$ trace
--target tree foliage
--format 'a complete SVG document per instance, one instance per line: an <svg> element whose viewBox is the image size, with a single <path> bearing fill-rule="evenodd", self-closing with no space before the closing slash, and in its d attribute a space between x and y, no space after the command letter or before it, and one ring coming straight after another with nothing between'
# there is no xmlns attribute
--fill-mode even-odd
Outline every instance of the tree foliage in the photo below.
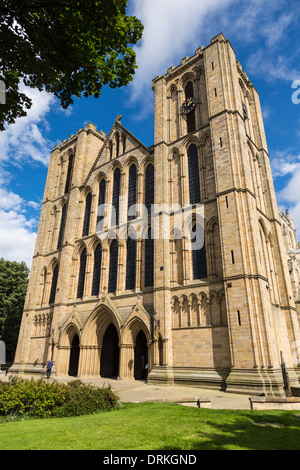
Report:
<svg viewBox="0 0 300 470"><path fill-rule="evenodd" d="M54 0L50 1L36 0L2 0L0 7L1 20L0 27L0 80L4 80L6 87L6 104L0 104L0 129L4 130L4 123L13 123L17 117L24 116L31 105L31 100L19 90L20 82L40 90L44 89L58 97L64 109L74 102L72 97L91 96L98 98L104 85L114 88L126 85L132 80L136 66L136 58L132 47L142 37L143 25L137 18L126 14L127 0Z"/></svg>
<svg viewBox="0 0 300 470"><path fill-rule="evenodd" d="M29 270L24 261L20 263L14 261L12 262L1 258L0 261L0 340L4 341L6 345L6 354L8 362L13 361L18 338L19 331L28 283Z"/></svg>

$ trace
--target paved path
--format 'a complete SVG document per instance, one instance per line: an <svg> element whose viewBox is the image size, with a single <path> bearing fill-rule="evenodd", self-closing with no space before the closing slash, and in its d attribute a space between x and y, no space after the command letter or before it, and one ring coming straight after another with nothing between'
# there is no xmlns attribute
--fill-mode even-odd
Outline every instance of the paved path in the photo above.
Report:
<svg viewBox="0 0 300 470"><path fill-rule="evenodd" d="M83 382L92 384L98 386L106 385L110 384L112 388L118 395L123 402L140 402L151 401L178 400L184 398L191 398L196 400L201 397L207 398L211 400L211 408L216 409L243 409L250 410L250 403L248 395L236 394L209 389L204 388L181 386L156 385L148 384L144 381L135 381L107 379L98 377L100 378L80 378ZM75 379L72 377L62 377L56 376L52 378L64 383ZM3 372L0 376L0 380L4 381L8 380L8 376L4 376Z"/></svg>

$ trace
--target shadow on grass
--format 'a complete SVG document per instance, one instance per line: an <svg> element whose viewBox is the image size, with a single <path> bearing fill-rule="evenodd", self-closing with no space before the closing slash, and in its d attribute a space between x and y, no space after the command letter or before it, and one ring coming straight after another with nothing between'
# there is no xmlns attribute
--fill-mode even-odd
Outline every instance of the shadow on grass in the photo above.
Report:
<svg viewBox="0 0 300 470"><path fill-rule="evenodd" d="M191 438L183 438L182 446L174 448L166 447L158 450L300 450L300 415L280 411L273 414L269 410L265 416L262 412L251 411L250 413L244 412L242 416L234 416L234 411L230 420L226 419L222 424L222 410L220 410L220 418L218 422L207 419L203 431L193 432Z"/></svg>

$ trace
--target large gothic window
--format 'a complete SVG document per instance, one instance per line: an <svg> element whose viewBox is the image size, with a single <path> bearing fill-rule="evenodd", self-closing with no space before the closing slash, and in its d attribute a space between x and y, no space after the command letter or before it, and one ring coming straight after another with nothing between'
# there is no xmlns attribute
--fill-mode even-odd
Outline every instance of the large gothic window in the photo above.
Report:
<svg viewBox="0 0 300 470"><path fill-rule="evenodd" d="M205 236L203 231L204 229L199 224L195 224L191 232L192 252L193 274L193 279L202 279L207 277L207 266L206 257Z"/></svg>
<svg viewBox="0 0 300 470"><path fill-rule="evenodd" d="M196 129L195 118L195 109L194 109L188 113L187 116L187 133L192 132ZM185 90L185 99L192 98L194 97L194 93L193 86L192 82L190 82L186 85Z"/></svg>
<svg viewBox="0 0 300 470"><path fill-rule="evenodd" d="M154 166L151 164L149 164L146 169L145 178L145 205L148 212L149 215L151 211L151 205L154 204Z"/></svg>
<svg viewBox="0 0 300 470"><path fill-rule="evenodd" d="M77 298L81 298L83 297L84 289L85 278L86 266L86 258L87 260L86 253L86 249L84 248L81 253L80 258L80 263L78 280L77 297Z"/></svg>
<svg viewBox="0 0 300 470"><path fill-rule="evenodd" d="M145 241L145 287L148 287L153 286L154 278L154 241L151 229L149 229L148 232L147 237Z"/></svg>
<svg viewBox="0 0 300 470"><path fill-rule="evenodd" d="M188 164L189 182L189 186L190 204L200 203L200 180L198 156L198 151L196 145L191 144L188 150Z"/></svg>
<svg viewBox="0 0 300 470"><path fill-rule="evenodd" d="M51 288L49 300L49 304L53 304L55 302L55 298L57 287L58 273L59 269L59 265L57 264L56 264L53 270Z"/></svg>
<svg viewBox="0 0 300 470"><path fill-rule="evenodd" d="M119 167L117 168L114 173L113 186L112 207L112 217L111 224L112 226L120 224L119 223L119 205L120 185L120 176L121 176Z"/></svg>
<svg viewBox="0 0 300 470"><path fill-rule="evenodd" d="M99 291L101 272L102 251L101 244L98 244L94 252L94 267L93 272L92 291L92 295L98 295Z"/></svg>
<svg viewBox="0 0 300 470"><path fill-rule="evenodd" d="M98 204L97 223L97 231L99 231L103 230L104 213L105 195L106 187L106 183L105 179L102 179L99 186L99 193Z"/></svg>
<svg viewBox="0 0 300 470"><path fill-rule="evenodd" d="M90 218L91 210L92 198L92 194L89 192L86 197L85 210L83 225L82 237L83 236L85 236L89 234Z"/></svg>
<svg viewBox="0 0 300 470"><path fill-rule="evenodd" d="M117 282L118 260L118 243L116 239L114 239L111 244L110 249L110 256L109 273L108 292L116 292Z"/></svg>
<svg viewBox="0 0 300 470"><path fill-rule="evenodd" d="M69 158L67 174L65 189L65 193L67 193L70 191L71 187L71 183L73 168L74 159L74 155L72 153Z"/></svg>
<svg viewBox="0 0 300 470"><path fill-rule="evenodd" d="M129 172L128 193L128 212L130 208L130 207L135 205L136 203L137 183L137 169L136 167L133 163L130 167ZM136 217L135 216L132 212L133 212L133 208L132 207L131 211L131 215L128 215L128 220L134 219Z"/></svg>
<svg viewBox="0 0 300 470"><path fill-rule="evenodd" d="M66 219L67 205L68 204L64 204L62 207L62 212L60 225L60 229L58 238L57 249L60 249L62 245L65 228Z"/></svg>
<svg viewBox="0 0 300 470"><path fill-rule="evenodd" d="M136 240L130 237L129 237L127 241L127 252L126 273L126 289L134 289L135 287L136 275Z"/></svg>

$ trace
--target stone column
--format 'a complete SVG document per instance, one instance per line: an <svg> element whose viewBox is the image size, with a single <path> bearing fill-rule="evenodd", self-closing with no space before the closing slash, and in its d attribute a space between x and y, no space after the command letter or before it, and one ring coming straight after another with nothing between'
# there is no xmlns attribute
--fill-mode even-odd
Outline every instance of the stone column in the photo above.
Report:
<svg viewBox="0 0 300 470"><path fill-rule="evenodd" d="M109 269L108 264L108 249L107 245L105 246L102 245L102 251L101 268L100 285L99 292L103 292L106 287L107 290L108 284L108 273Z"/></svg>
<svg viewBox="0 0 300 470"><path fill-rule="evenodd" d="M136 240L136 292L139 292L141 289L141 278L142 250L142 241L140 238Z"/></svg>
<svg viewBox="0 0 300 470"><path fill-rule="evenodd" d="M119 376L120 379L125 379L134 380L134 344L119 344L120 350Z"/></svg>
<svg viewBox="0 0 300 470"><path fill-rule="evenodd" d="M118 261L117 278L116 295L120 294L121 292L125 290L125 276L126 256L126 250L125 248L126 244L124 240L119 240L118 245Z"/></svg>

